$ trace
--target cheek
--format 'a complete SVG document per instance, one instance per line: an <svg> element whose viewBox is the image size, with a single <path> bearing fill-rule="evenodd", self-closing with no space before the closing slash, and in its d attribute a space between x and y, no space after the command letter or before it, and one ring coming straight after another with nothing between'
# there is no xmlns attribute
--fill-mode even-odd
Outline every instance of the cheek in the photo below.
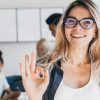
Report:
<svg viewBox="0 0 100 100"><path fill-rule="evenodd" d="M65 34L66 38L68 38L72 32L72 29L65 28Z"/></svg>

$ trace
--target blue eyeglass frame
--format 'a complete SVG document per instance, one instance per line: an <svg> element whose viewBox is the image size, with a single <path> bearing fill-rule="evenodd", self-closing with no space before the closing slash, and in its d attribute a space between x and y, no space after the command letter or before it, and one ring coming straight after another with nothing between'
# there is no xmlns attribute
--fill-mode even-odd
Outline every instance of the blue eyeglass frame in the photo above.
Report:
<svg viewBox="0 0 100 100"><path fill-rule="evenodd" d="M82 27L80 21L85 19L89 19L93 21L93 24L94 24L95 21L94 18L87 18L89 17L85 18L81 19L82 20L77 20L75 17L69 16L65 18L63 18L63 24L68 28L73 28L79 23L80 26L84 29L89 29L94 25L92 25L90 28L86 28ZM76 20L76 24L72 27L67 27L65 23L66 23L66 19L68 18L71 18L75 20Z"/></svg>

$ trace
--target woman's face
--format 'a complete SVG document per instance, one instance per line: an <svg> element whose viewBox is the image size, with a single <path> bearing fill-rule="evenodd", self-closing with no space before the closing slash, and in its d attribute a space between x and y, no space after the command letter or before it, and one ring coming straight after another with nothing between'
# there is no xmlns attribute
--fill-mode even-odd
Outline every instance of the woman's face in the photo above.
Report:
<svg viewBox="0 0 100 100"><path fill-rule="evenodd" d="M56 29L56 25L52 24L50 24L49 27L50 31L51 31L53 36L55 37Z"/></svg>
<svg viewBox="0 0 100 100"><path fill-rule="evenodd" d="M71 28L69 28L65 26L65 34L70 46L78 47L79 45L79 47L82 46L87 46L87 48L90 42L93 38L94 36L95 38L96 32L96 26L95 22L92 22L94 21L90 19L93 18L91 14L86 8L80 7L76 7L72 9L68 15L70 19L71 16L72 18L70 21L69 19L70 25L74 22L72 21L79 20L77 21L82 20L82 21L77 23L76 26L72 27L68 26ZM84 28L90 27L87 29L85 29L81 27L86 27ZM90 24L91 26L91 22L93 26L89 27ZM83 20L85 17L86 19L85 21ZM81 24L81 25L79 24L80 22Z"/></svg>

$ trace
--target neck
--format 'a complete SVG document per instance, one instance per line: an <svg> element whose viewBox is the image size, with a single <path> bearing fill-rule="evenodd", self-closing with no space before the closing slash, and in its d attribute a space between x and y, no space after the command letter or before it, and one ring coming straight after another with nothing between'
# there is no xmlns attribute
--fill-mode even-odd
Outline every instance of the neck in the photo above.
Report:
<svg viewBox="0 0 100 100"><path fill-rule="evenodd" d="M90 63L90 59L88 53L87 54L87 49L85 48L86 49L82 48L71 48L67 51L69 51L67 56L68 60L68 62L74 65L80 66L81 65Z"/></svg>

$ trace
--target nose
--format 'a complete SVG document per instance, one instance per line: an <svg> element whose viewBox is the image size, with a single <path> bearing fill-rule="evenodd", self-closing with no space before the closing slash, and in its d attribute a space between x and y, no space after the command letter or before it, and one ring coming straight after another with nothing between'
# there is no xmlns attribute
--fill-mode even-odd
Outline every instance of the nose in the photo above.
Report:
<svg viewBox="0 0 100 100"><path fill-rule="evenodd" d="M73 28L81 30L82 28L79 21L78 21L75 27Z"/></svg>

